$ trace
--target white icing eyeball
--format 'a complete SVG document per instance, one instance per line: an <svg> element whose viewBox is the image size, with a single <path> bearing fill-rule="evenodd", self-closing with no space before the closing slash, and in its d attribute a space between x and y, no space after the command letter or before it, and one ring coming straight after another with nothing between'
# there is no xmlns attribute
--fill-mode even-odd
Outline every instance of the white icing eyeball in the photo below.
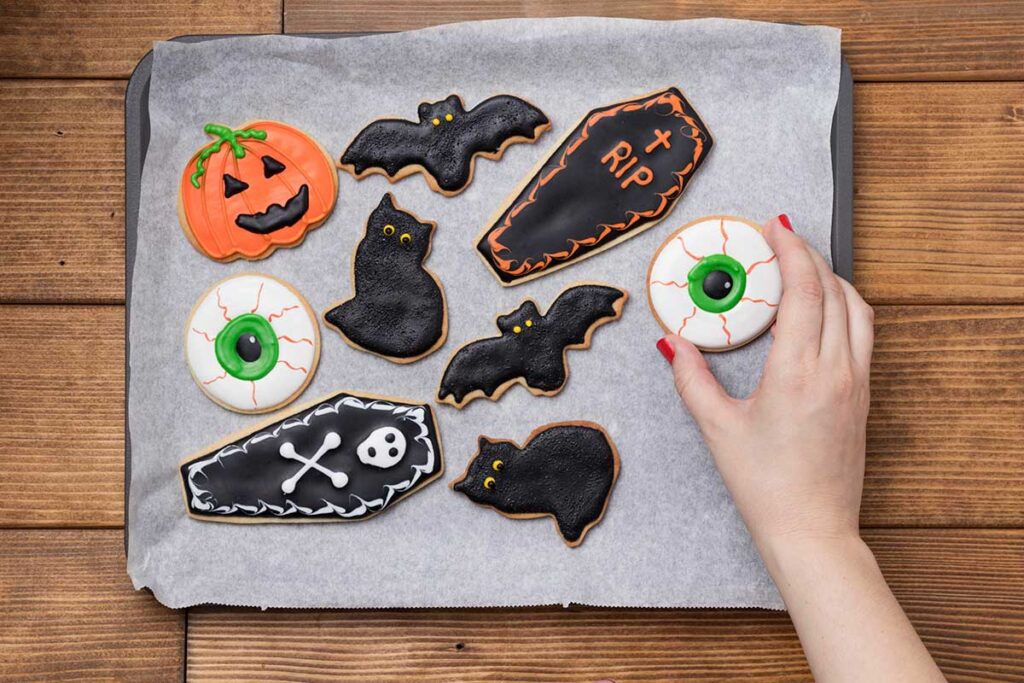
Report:
<svg viewBox="0 0 1024 683"><path fill-rule="evenodd" d="M781 275L776 257L756 224L741 218L711 215L682 227L669 237L655 254L648 273L649 302L656 319L667 332L679 335L705 350L722 351L742 346L762 334L774 321L782 293Z"/></svg>
<svg viewBox="0 0 1024 683"><path fill-rule="evenodd" d="M290 402L302 392L312 377L319 359L320 341L317 320L306 300L287 283L266 275L249 273L229 277L217 283L203 294L194 308L186 326L186 357L193 377L200 388L210 399L231 410L244 413L259 413L271 411Z"/></svg>

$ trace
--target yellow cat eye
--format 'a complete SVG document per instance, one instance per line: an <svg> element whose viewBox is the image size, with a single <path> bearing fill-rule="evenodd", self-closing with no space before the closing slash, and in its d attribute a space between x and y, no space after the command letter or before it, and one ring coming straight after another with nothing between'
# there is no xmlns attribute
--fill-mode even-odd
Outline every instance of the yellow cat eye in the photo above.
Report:
<svg viewBox="0 0 1024 683"><path fill-rule="evenodd" d="M454 118L452 114L450 113L449 113L445 115L445 120L449 122L451 122L453 119Z"/></svg>
<svg viewBox="0 0 1024 683"><path fill-rule="evenodd" d="M525 322L525 326L528 328L532 327L533 323L531 319L527 319Z"/></svg>
<svg viewBox="0 0 1024 683"><path fill-rule="evenodd" d="M492 462L492 469L497 472L499 472L503 469L504 465L504 461L498 459Z"/></svg>
<svg viewBox="0 0 1024 683"><path fill-rule="evenodd" d="M484 488L488 490L494 490L496 483L495 477L486 477L483 483Z"/></svg>
<svg viewBox="0 0 1024 683"><path fill-rule="evenodd" d="M405 245L409 245L412 241L412 236L408 233L403 233L399 239L401 244Z"/></svg>
<svg viewBox="0 0 1024 683"><path fill-rule="evenodd" d="M435 126L439 126L441 122L440 119L435 117L435 118L432 119L432 124Z"/></svg>
<svg viewBox="0 0 1024 683"><path fill-rule="evenodd" d="M521 326L517 325L513 327L513 331L515 334L519 334L523 331L522 330Z"/></svg>
<svg viewBox="0 0 1024 683"><path fill-rule="evenodd" d="M383 228L384 235L389 236L393 235L395 232L395 227L390 224L386 224Z"/></svg>

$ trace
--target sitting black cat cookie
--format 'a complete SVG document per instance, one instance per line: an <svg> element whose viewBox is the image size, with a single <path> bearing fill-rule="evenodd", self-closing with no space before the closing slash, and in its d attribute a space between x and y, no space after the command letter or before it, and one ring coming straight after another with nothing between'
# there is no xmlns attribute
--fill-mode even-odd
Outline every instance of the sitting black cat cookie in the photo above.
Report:
<svg viewBox="0 0 1024 683"><path fill-rule="evenodd" d="M416 172L423 173L432 190L452 197L464 190L472 180L476 156L499 160L508 145L520 142L535 142L551 125L544 113L525 100L509 95L495 95L467 111L460 96L453 94L440 102L422 102L418 108L418 122L389 118L373 121L357 135L342 155L339 166L359 180L370 174L383 174L393 183Z"/></svg>
<svg viewBox="0 0 1024 683"><path fill-rule="evenodd" d="M569 287L559 295L543 316L532 299L527 299L515 311L497 318L496 324L502 335L472 341L455 352L445 369L436 400L461 408L474 399L483 397L496 401L514 384L520 383L535 395L553 396L564 388L569 374L566 356L568 349L589 349L593 332L602 325L619 318L629 295L623 290L603 284L583 284Z"/></svg>
<svg viewBox="0 0 1024 683"><path fill-rule="evenodd" d="M354 297L334 305L324 313L325 322L350 345L401 364L413 362L433 352L443 344L447 336L447 307L443 288L437 277L422 265L429 253L435 225L397 207L388 192L369 217L364 236L356 248L352 272Z"/></svg>
<svg viewBox="0 0 1024 683"><path fill-rule="evenodd" d="M475 503L487 506L512 519L531 519L546 516L552 517L565 543L571 547L580 545L588 531L603 519L620 467L620 459L614 444L602 427L593 423L580 421L548 424L533 431L523 447L506 440L493 441L483 435L479 439L478 451L462 476L452 483L453 490L464 494Z"/></svg>

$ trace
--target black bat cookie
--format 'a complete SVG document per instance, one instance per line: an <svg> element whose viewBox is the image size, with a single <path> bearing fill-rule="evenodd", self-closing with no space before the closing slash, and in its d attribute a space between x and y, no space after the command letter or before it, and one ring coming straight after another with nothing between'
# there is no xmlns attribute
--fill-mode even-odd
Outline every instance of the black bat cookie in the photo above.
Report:
<svg viewBox="0 0 1024 683"><path fill-rule="evenodd" d="M544 316L540 313L535 302L528 298L515 311L497 318L497 326L502 336L476 340L460 348L450 360L441 380L437 399L460 408L475 398L485 397L495 401L515 383L523 384L532 394L552 396L561 391L568 378L567 349L589 348L592 332L598 327L619 317L628 295L624 290L601 284L584 284L571 287L560 294Z"/></svg>
<svg viewBox="0 0 1024 683"><path fill-rule="evenodd" d="M325 321L352 345L398 363L409 363L428 355L441 346L447 337L447 311L443 288L434 274L423 267L423 262L429 254L435 223L420 221L416 216L395 206L392 196L388 192L369 217L364 235L355 252L352 277L355 295L348 300L334 305L324 314Z"/></svg>
<svg viewBox="0 0 1024 683"><path fill-rule="evenodd" d="M419 122L400 119L382 119L372 122L355 137L341 157L340 167L359 179L371 173L383 174L393 182L417 172L425 173L432 189L448 196L460 193L472 180L475 156L480 155L494 159L500 158L507 146L517 142L533 142L551 125L543 112L523 99L509 95L499 95L489 98L467 111L460 96L454 94L441 101L421 103L418 108Z"/></svg>
<svg viewBox="0 0 1024 683"><path fill-rule="evenodd" d="M571 547L580 545L588 531L602 519L619 472L620 460L613 442L599 425L588 422L563 422L543 426L532 432L523 448L510 441L493 441L483 435L479 439L478 452L463 475L452 484L453 490L464 494L475 503L491 507L510 518L523 519L551 516L565 543Z"/></svg>

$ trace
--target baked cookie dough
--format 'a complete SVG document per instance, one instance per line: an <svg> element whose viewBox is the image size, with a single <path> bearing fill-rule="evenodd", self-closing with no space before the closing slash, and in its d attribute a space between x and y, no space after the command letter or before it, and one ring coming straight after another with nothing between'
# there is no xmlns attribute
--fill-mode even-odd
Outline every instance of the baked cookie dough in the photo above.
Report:
<svg viewBox="0 0 1024 683"><path fill-rule="evenodd" d="M782 293L782 279L776 256L764 238L758 225L743 218L727 216L709 216L685 225L670 236L656 252L648 272L648 295L651 309L662 328L668 333L679 335L706 351L724 351L739 347L753 340L769 328L774 321Z"/></svg>
<svg viewBox="0 0 1024 683"><path fill-rule="evenodd" d="M284 406L301 394L313 376L319 359L320 339L316 318L305 299L287 283L265 274L244 273L221 280L204 293L192 310L185 329L186 360L196 384L211 400L232 411L243 413L265 413Z"/></svg>

